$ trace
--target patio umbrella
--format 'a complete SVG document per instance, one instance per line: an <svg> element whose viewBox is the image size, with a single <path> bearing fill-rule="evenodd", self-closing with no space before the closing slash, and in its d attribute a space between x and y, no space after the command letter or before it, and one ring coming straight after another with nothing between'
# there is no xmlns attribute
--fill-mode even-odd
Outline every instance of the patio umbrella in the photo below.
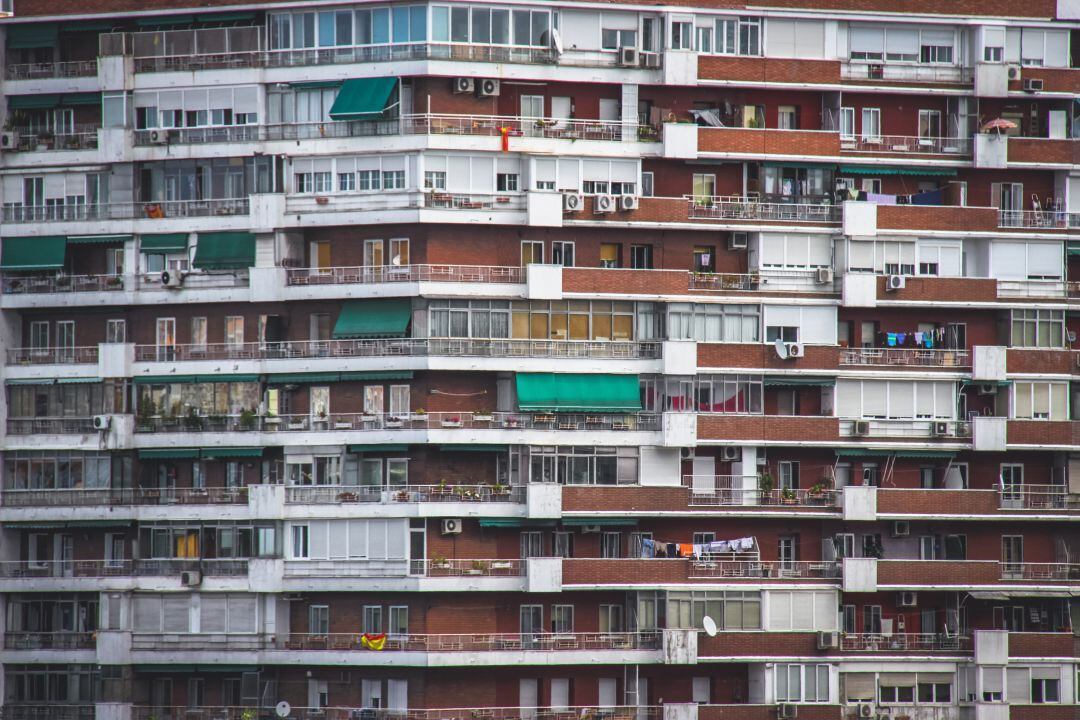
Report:
<svg viewBox="0 0 1080 720"><path fill-rule="evenodd" d="M1014 122L1003 118L998 118L988 122L983 125L982 130L984 132L988 132L992 130L997 131L999 134L1005 131L1015 129L1019 126Z"/></svg>

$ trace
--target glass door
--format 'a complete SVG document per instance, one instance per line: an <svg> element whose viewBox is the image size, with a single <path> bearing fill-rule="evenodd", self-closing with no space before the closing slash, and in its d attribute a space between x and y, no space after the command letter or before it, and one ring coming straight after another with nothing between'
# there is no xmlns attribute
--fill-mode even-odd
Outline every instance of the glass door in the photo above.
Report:
<svg viewBox="0 0 1080 720"><path fill-rule="evenodd" d="M157 318L157 325L156 341L157 349L157 361L161 362L166 361L175 361L176 357L175 351L176 337L176 322L175 318Z"/></svg>

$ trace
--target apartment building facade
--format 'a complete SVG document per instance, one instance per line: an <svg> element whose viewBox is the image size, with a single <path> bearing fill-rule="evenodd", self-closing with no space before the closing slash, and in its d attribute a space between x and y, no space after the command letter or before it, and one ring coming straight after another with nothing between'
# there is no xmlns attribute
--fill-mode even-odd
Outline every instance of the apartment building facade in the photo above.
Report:
<svg viewBox="0 0 1080 720"><path fill-rule="evenodd" d="M1080 351L1080 8L1069 0L962 2L615 3L97 0L81 3L16 0L0 23L0 289L4 430L0 452L0 689L4 720L356 720L883 720L1063 720L1080 716Z"/></svg>

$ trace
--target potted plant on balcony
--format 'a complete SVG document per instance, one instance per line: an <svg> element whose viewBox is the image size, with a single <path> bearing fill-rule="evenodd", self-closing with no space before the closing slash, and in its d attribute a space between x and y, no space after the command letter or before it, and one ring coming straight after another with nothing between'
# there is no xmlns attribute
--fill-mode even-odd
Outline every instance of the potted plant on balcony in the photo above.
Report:
<svg viewBox="0 0 1080 720"><path fill-rule="evenodd" d="M410 494L408 490L398 490L395 494L395 500L399 502L408 502L410 499Z"/></svg>
<svg viewBox="0 0 1080 720"><path fill-rule="evenodd" d="M760 498L764 500L770 498L775 486L774 479L770 472L764 471L758 475L758 486Z"/></svg>
<svg viewBox="0 0 1080 720"><path fill-rule="evenodd" d="M493 419L493 414L489 411L480 411L472 414L472 420L480 422L491 422Z"/></svg>
<svg viewBox="0 0 1080 720"><path fill-rule="evenodd" d="M404 424L404 420L400 417L396 416L387 416L385 426L389 429L397 429L402 428Z"/></svg>
<svg viewBox="0 0 1080 720"><path fill-rule="evenodd" d="M255 429L256 425L256 415L255 411L248 409L244 409L240 415L239 422L240 430L247 431Z"/></svg>
<svg viewBox="0 0 1080 720"><path fill-rule="evenodd" d="M204 427L204 419L197 413L196 409L192 407L188 411L183 421L184 427L187 431L201 431Z"/></svg>
<svg viewBox="0 0 1080 720"><path fill-rule="evenodd" d="M53 148L55 137L53 133L48 131L42 131L37 134L36 138L37 144L35 150L46 150Z"/></svg>
<svg viewBox="0 0 1080 720"><path fill-rule="evenodd" d="M106 287L111 288L116 288L122 286L122 281L121 277L117 275L118 276L110 276L106 281Z"/></svg>
<svg viewBox="0 0 1080 720"><path fill-rule="evenodd" d="M510 491L508 487L501 483L497 483L491 487L491 492L492 496L500 498L506 497L510 495Z"/></svg>
<svg viewBox="0 0 1080 720"><path fill-rule="evenodd" d="M441 422L442 427L447 428L458 428L462 427L461 416L453 415L443 419Z"/></svg>
<svg viewBox="0 0 1080 720"><path fill-rule="evenodd" d="M863 547L865 557L878 559L882 559L884 555L884 549L881 543L872 536L868 535Z"/></svg>
<svg viewBox="0 0 1080 720"><path fill-rule="evenodd" d="M313 430L326 430L328 423L328 416L325 408L320 408L317 413L313 423Z"/></svg>
<svg viewBox="0 0 1080 720"><path fill-rule="evenodd" d="M451 567L451 562L441 555L436 555L431 559L432 567L441 570L449 570Z"/></svg>
<svg viewBox="0 0 1080 720"><path fill-rule="evenodd" d="M488 561L482 560L473 560L467 573L471 575L482 575L490 569L490 565Z"/></svg>
<svg viewBox="0 0 1080 720"><path fill-rule="evenodd" d="M791 505L796 503L797 499L797 495L794 489L790 488L783 488L781 491L781 502L784 504Z"/></svg>
<svg viewBox="0 0 1080 720"><path fill-rule="evenodd" d="M240 715L240 720L257 720L258 714L256 710L252 708L245 708Z"/></svg>

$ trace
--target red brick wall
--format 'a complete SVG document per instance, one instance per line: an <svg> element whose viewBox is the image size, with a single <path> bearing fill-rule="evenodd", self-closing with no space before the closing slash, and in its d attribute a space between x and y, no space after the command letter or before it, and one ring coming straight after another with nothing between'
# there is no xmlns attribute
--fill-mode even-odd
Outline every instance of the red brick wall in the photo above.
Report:
<svg viewBox="0 0 1080 720"><path fill-rule="evenodd" d="M1080 94L1080 72L1075 68L1052 68L1024 67L1022 71L1021 80L1010 83L1010 90L1020 90L1024 79L1043 79L1045 92L1060 92L1074 94Z"/></svg>
<svg viewBox="0 0 1080 720"><path fill-rule="evenodd" d="M878 562L877 577L877 585L915 586L934 585L968 585L996 583L1000 581L1000 567L997 561L929 561L907 560L885 560ZM969 546L969 556L973 555Z"/></svg>
<svg viewBox="0 0 1080 720"><path fill-rule="evenodd" d="M975 207L879 205L877 211L878 229L887 229L962 231L983 231L992 232L997 230L998 222L997 210L987 207ZM969 203L977 204L969 195Z"/></svg>
<svg viewBox="0 0 1080 720"><path fill-rule="evenodd" d="M1038 445L1042 444L1051 445L1077 444L1077 427L1079 423L1067 421L1009 420L1007 426L1007 440L1008 444Z"/></svg>
<svg viewBox="0 0 1080 720"><path fill-rule="evenodd" d="M759 439L777 441L834 441L838 439L839 430L838 419L829 417L751 416L701 415L698 420L698 438L702 440L717 440L746 441Z"/></svg>
<svg viewBox="0 0 1080 720"><path fill-rule="evenodd" d="M835 84L840 82L840 65L839 61L793 59L707 56L701 54L698 58L698 78L704 80L711 79L740 82L755 83L769 82L788 83L794 82Z"/></svg>
<svg viewBox="0 0 1080 720"><path fill-rule="evenodd" d="M975 302L994 302L997 298L997 283L995 279L969 278L928 278L906 277L905 288L894 291L886 291L886 276L877 277L878 299L891 299L907 301L954 301L959 299Z"/></svg>
<svg viewBox="0 0 1080 720"><path fill-rule="evenodd" d="M686 294L688 290L689 272L684 270L619 270L576 267L563 269L563 292L599 294L606 293L649 294Z"/></svg>
<svg viewBox="0 0 1080 720"><path fill-rule="evenodd" d="M758 154L780 154L836 157L839 153L839 134L834 132L729 128L699 128L699 152Z"/></svg>
<svg viewBox="0 0 1080 720"><path fill-rule="evenodd" d="M1007 368L1010 373L1067 374L1075 372L1077 367L1076 363L1077 353L1073 351L1063 350L1044 350L1009 348L1007 352Z"/></svg>
<svg viewBox="0 0 1080 720"><path fill-rule="evenodd" d="M1076 638L1070 633L1027 633L1011 632L1009 636L1009 657L1014 658L1040 658L1063 657L1076 657Z"/></svg>
<svg viewBox="0 0 1080 720"><path fill-rule="evenodd" d="M823 654L816 648L816 634L812 632L722 632L711 638L703 633L699 633L698 642L698 657L717 658L748 656L813 656Z"/></svg>
<svg viewBox="0 0 1080 720"><path fill-rule="evenodd" d="M998 513L998 492L991 490L954 490L936 489L932 490L880 488L877 492L877 511L882 514L903 513L923 515L931 515L942 512L954 512L961 507L965 513L978 514L994 514Z"/></svg>
<svg viewBox="0 0 1080 720"><path fill-rule="evenodd" d="M1055 164L1080 164L1080 145L1073 139L1041 139L1013 137L1008 139L1008 162L1015 162Z"/></svg>
<svg viewBox="0 0 1080 720"><path fill-rule="evenodd" d="M827 346L805 346L805 353L803 357L784 360L778 357L774 348L771 344L755 343L738 344L728 343L698 343L698 367L703 368L721 367L746 368L759 368L780 370L793 369L803 370L810 369L834 370L838 367L839 357L838 348Z"/></svg>

